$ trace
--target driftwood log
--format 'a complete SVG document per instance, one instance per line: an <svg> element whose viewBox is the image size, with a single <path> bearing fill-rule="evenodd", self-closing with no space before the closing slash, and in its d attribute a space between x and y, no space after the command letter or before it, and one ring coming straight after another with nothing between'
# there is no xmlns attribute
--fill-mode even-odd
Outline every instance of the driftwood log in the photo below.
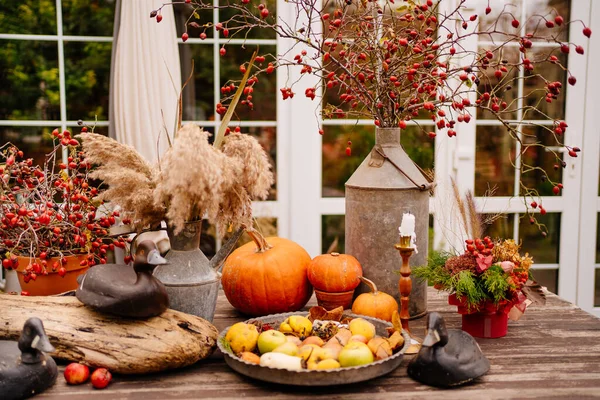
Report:
<svg viewBox="0 0 600 400"><path fill-rule="evenodd" d="M207 357L215 350L218 330L209 322L201 318L169 309L161 315L147 320L136 320L101 314L86 307L74 297L31 297L0 294L0 340L18 340L25 322L29 318L35 316L42 319L47 335L57 351L51 355L56 358L82 363L94 367L104 367L113 372L125 374L142 374L187 366Z"/></svg>

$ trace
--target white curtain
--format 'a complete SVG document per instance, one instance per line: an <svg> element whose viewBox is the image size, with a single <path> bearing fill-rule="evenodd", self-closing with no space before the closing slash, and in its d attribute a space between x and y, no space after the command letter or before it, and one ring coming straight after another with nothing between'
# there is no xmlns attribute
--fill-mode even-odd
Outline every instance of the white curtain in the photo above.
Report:
<svg viewBox="0 0 600 400"><path fill-rule="evenodd" d="M151 11L159 8L164 2L159 0L124 0L117 3L117 14L115 31L116 47L113 51L113 60L111 86L111 136L122 143L133 145L149 162L155 162L168 146L167 133L172 136L176 120L178 95L181 88L180 64L174 15L172 6L164 6L161 12L163 19L159 24L155 18L150 18Z"/></svg>

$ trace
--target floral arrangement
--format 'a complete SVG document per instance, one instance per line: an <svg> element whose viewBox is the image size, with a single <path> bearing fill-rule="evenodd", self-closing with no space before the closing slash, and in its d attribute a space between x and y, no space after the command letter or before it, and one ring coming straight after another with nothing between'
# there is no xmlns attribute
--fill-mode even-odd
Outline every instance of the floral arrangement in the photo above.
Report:
<svg viewBox="0 0 600 400"><path fill-rule="evenodd" d="M133 148L101 135L90 133L82 133L83 147L86 162L97 167L91 176L101 180L109 187L99 198L122 208L124 216L136 230L155 227L165 220L177 233L183 229L185 222L202 219L205 215L219 226L221 235L231 228L252 226L252 199L265 199L273 182L273 175L267 155L255 138L235 130L224 136L221 149L208 143L209 133L192 124L188 124L178 131L172 144L156 165L151 165Z"/></svg>
<svg viewBox="0 0 600 400"><path fill-rule="evenodd" d="M518 20L517 6L503 2L488 2L478 9L469 8L464 0L457 1L407 0L324 0L322 4L312 0L288 0L285 7L293 7L293 21L282 20L269 10L269 2L257 4L248 0L227 0L216 4L203 0L185 0L166 3L149 14L160 23L162 8L177 3L186 3L190 14L181 40L187 41L193 31L204 41L207 29L227 40L245 40L253 29L269 30L292 45L284 54L266 54L256 57L256 70L251 73L241 104L253 109L252 94L259 75L299 68L299 75L292 76L280 91L284 100L291 99L299 92L315 102L316 112L324 118L368 118L378 127L404 127L419 123L414 119L431 119L438 130L421 128L426 140L444 131L449 137L457 136L457 124L468 124L476 113L499 120L512 139L520 144L512 160L522 175L540 172L542 181L552 184L554 193L559 194L563 184L552 180L553 174L539 166L528 164L523 156L530 148L543 147L555 156L554 169L567 167L560 152L534 137L527 138L522 126L534 125L558 142L569 156L576 157L580 147L568 144L564 136L569 124L550 115L548 104L559 101L567 84L575 85L577 80L566 67L566 55L573 51L582 55L586 50L581 44L571 42L570 38L581 40L591 36L591 29L579 21L568 21L555 10L543 15L533 14L526 20ZM545 212L536 187L521 180L521 190L530 218L535 218L534 208ZM232 80L221 87L222 98L215 110L225 115L238 83ZM233 16L216 24L202 22L200 16L216 8ZM560 80L545 78L555 70L566 77ZM245 64L239 67L242 74L252 67ZM526 90L521 97L516 89L520 84ZM486 46L474 47L470 43L486 42ZM219 53L225 55L228 47L224 44ZM518 55L510 57L512 48L518 49ZM350 140L345 153L351 154Z"/></svg>
<svg viewBox="0 0 600 400"><path fill-rule="evenodd" d="M124 247L123 240L113 240L108 237L108 230L120 213L100 209L103 202L93 199L103 192L91 182L91 165L85 161L78 142L68 130L61 132L57 128L52 132L54 145L52 151L47 155L43 166L37 166L16 147L9 142L0 148L0 256L5 269L16 269L19 265L19 258L27 258L28 264L24 271L25 283L51 271L65 276L66 257L74 255L87 255L81 262L82 267L106 262L106 253L115 246ZM63 151L67 151L67 163L61 162Z"/></svg>
<svg viewBox="0 0 600 400"><path fill-rule="evenodd" d="M519 245L513 240L499 240L492 241L489 236L482 239L467 239L465 253L458 255L452 255L448 253L437 253L432 256L428 265L412 269L415 276L426 280L437 289L447 291L457 300L456 304L466 308L470 312L486 309L500 310L509 313L515 305L516 320L524 312L527 305L534 302L545 303L545 297L538 284L533 281L530 269L533 261L529 254L521 255L519 251Z"/></svg>

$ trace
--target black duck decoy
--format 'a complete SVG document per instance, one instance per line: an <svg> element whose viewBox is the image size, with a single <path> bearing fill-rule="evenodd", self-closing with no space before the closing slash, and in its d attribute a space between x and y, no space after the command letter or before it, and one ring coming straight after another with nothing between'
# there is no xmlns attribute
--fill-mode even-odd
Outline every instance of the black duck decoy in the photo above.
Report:
<svg viewBox="0 0 600 400"><path fill-rule="evenodd" d="M55 361L49 356L43 353L55 351L44 330L42 321L38 318L33 317L26 321L18 342L12 341L0 341L0 398L4 400L11 400L24 399L35 395L47 389L55 383L57 375L57 367Z"/></svg>
<svg viewBox="0 0 600 400"><path fill-rule="evenodd" d="M151 274L157 265L168 263L160 254L154 242L146 239L140 243L136 250L133 266L110 264L103 264L92 267L88 272L79 279L79 286L76 292L76 296L82 303L99 311L126 317L141 318L147 318L160 315L169 307L169 299L164 285Z"/></svg>
<svg viewBox="0 0 600 400"><path fill-rule="evenodd" d="M439 313L433 312L428 315L427 326L427 334L423 342L422 347L418 354L408 365L408 374L414 379L427 385L441 387L448 387L460 385L471 381L489 372L490 364L488 360L483 354L478 344L472 336L461 330L453 329L447 330L443 319Z"/></svg>

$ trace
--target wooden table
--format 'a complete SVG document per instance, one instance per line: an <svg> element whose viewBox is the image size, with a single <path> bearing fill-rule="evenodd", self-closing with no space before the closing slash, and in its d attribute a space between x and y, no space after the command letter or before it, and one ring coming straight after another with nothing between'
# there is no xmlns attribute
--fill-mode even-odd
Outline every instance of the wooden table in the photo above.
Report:
<svg viewBox="0 0 600 400"><path fill-rule="evenodd" d="M36 397L42 399L141 399L145 400L160 399L252 398L263 399L301 398L344 399L367 399L430 398L437 396L444 399L487 398L576 398L600 396L600 320L554 295L550 295L546 306L529 308L519 322L509 322L508 336L498 339L478 339L482 350L491 362L491 371L476 383L457 389L443 391L417 383L407 376L406 366L410 358L406 356L399 368L387 375L364 383L326 388L307 388L289 387L260 382L237 374L227 366L218 350L207 360L185 369L146 376L117 376L109 387L103 390L94 390L89 383L78 386L67 386L61 374L52 389ZM447 295L428 288L428 310L442 312L449 328L460 328L460 317L456 312L456 308L447 304ZM214 322L219 330L245 318L233 310L221 293ZM412 331L424 337L424 318L410 323Z"/></svg>

